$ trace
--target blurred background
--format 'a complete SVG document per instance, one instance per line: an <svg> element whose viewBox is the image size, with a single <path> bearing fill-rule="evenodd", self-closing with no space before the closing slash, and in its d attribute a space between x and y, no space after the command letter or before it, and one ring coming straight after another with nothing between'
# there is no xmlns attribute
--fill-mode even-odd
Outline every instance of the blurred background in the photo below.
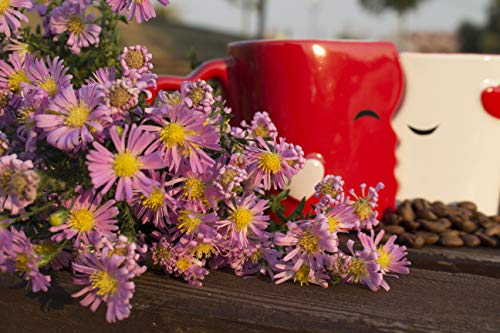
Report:
<svg viewBox="0 0 500 333"><path fill-rule="evenodd" d="M361 39L393 41L401 51L500 53L500 0L172 0L172 6L156 8L158 17L143 25L132 23L123 27L121 38L123 45L145 44L154 55L155 72L162 74L174 74L183 75L189 73L194 66L207 59L224 56L228 42L245 39Z"/></svg>

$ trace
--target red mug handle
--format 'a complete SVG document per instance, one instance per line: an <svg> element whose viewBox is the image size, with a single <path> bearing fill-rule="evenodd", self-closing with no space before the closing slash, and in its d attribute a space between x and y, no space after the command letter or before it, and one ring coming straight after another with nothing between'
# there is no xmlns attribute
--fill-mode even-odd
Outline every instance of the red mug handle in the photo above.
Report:
<svg viewBox="0 0 500 333"><path fill-rule="evenodd" d="M187 81L191 81L215 79L220 82L224 91L227 92L229 84L228 81L228 64L231 60L231 58L227 58L223 59L216 59L207 61L203 63L189 75L184 77L171 75L162 75L157 78L157 88L151 88L152 96L150 101L154 101L157 93L161 90L179 90L183 82Z"/></svg>

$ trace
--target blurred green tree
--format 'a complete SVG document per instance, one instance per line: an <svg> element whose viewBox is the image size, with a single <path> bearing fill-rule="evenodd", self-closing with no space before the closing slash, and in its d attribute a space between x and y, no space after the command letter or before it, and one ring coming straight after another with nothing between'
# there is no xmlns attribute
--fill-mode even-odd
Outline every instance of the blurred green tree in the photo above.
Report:
<svg viewBox="0 0 500 333"><path fill-rule="evenodd" d="M398 33L400 34L403 32L406 15L410 12L417 9L421 4L428 0L358 0L361 6L370 11L376 14L379 14L387 10L395 11L398 17Z"/></svg>
<svg viewBox="0 0 500 333"><path fill-rule="evenodd" d="M459 40L459 51L469 53L500 53L500 0L491 0L491 1L487 9L487 18L486 23L482 26L466 21L459 26L457 33Z"/></svg>

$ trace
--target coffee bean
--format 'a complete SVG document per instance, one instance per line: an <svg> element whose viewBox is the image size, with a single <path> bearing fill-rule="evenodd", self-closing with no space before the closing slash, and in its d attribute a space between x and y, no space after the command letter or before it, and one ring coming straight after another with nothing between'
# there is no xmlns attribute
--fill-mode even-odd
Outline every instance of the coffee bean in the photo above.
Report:
<svg viewBox="0 0 500 333"><path fill-rule="evenodd" d="M417 213L423 211L428 210L430 207L430 203L426 201L427 200L420 198L418 198L413 200L412 205L413 210Z"/></svg>
<svg viewBox="0 0 500 333"><path fill-rule="evenodd" d="M434 221L438 219L438 216L431 211L429 210L422 210L417 213L418 218L426 220Z"/></svg>
<svg viewBox="0 0 500 333"><path fill-rule="evenodd" d="M421 225L420 221L407 221L403 220L401 223L401 224L406 230L411 231L418 229Z"/></svg>
<svg viewBox="0 0 500 333"><path fill-rule="evenodd" d="M481 241L481 243L482 245L490 247L495 248L497 244L497 240L494 238L486 235L481 231L480 231L475 234Z"/></svg>
<svg viewBox="0 0 500 333"><path fill-rule="evenodd" d="M435 201L437 202L432 203L430 210L434 213L439 217L446 217L449 213L449 208L444 203L440 201Z"/></svg>
<svg viewBox="0 0 500 333"><path fill-rule="evenodd" d="M448 216L448 220L451 221L454 227L458 228L458 226L462 224L465 220L466 219L462 216L458 214L455 214Z"/></svg>
<svg viewBox="0 0 500 333"><path fill-rule="evenodd" d="M471 211L476 211L477 209L477 207L475 203L468 201L463 201L458 204L459 207L464 208Z"/></svg>
<svg viewBox="0 0 500 333"><path fill-rule="evenodd" d="M453 236L451 235L444 235L440 236L440 244L447 247L458 247L463 246L464 242L458 235Z"/></svg>
<svg viewBox="0 0 500 333"><path fill-rule="evenodd" d="M474 211L473 220L474 220L480 224L483 225L489 222L491 222L489 218L484 214L478 211L476 211L475 213Z"/></svg>
<svg viewBox="0 0 500 333"><path fill-rule="evenodd" d="M418 236L422 237L427 245L431 245L437 243L439 240L439 236L436 234L431 232L423 231L418 231L414 234L417 236Z"/></svg>
<svg viewBox="0 0 500 333"><path fill-rule="evenodd" d="M473 235L466 234L462 234L461 237L464 242L465 246L470 247L474 247L479 246L481 242L479 238L477 236Z"/></svg>
<svg viewBox="0 0 500 333"><path fill-rule="evenodd" d="M401 217L394 213L389 213L391 214L387 214L384 218L384 223L387 225L399 225L402 219Z"/></svg>
<svg viewBox="0 0 500 333"><path fill-rule="evenodd" d="M437 233L441 233L445 231L446 229L450 227L451 224L452 223L445 219L440 219L436 221L431 221L421 220L419 221L425 229L431 232Z"/></svg>
<svg viewBox="0 0 500 333"><path fill-rule="evenodd" d="M493 225L488 227L484 232L485 235L490 236L496 236L500 235L500 224L495 224Z"/></svg>
<svg viewBox="0 0 500 333"><path fill-rule="evenodd" d="M396 225L384 225L386 226L382 226L382 227L386 232L391 234L400 235L405 232L405 230L402 226Z"/></svg>
<svg viewBox="0 0 500 333"><path fill-rule="evenodd" d="M448 229L444 231L439 235L442 237L458 237L460 235L458 230Z"/></svg>
<svg viewBox="0 0 500 333"><path fill-rule="evenodd" d="M500 223L500 215L492 215L494 216L490 216L490 220L496 223Z"/></svg>
<svg viewBox="0 0 500 333"><path fill-rule="evenodd" d="M477 229L477 225L471 221L470 220L466 220L466 221L459 223L454 223L453 226L458 229L468 233L470 233Z"/></svg>
<svg viewBox="0 0 500 333"><path fill-rule="evenodd" d="M398 206L396 210L396 213L401 217L403 221L414 221L415 219L415 214L412 208L411 203L410 201L406 200Z"/></svg>
<svg viewBox="0 0 500 333"><path fill-rule="evenodd" d="M405 232L399 236L399 242L400 242L408 246L408 247L419 248L425 245L425 240L420 236L415 235L407 232Z"/></svg>

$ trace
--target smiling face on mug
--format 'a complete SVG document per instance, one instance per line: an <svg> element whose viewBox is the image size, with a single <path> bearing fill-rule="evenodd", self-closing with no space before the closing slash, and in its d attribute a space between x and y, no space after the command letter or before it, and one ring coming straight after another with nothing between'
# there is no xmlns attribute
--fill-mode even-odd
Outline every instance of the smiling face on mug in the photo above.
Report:
<svg viewBox="0 0 500 333"><path fill-rule="evenodd" d="M485 109L481 101L481 94L486 88L500 84L500 56L427 54L402 53L400 57L406 81L406 92L400 109L393 120L393 126L398 137L396 176L399 182L398 199L421 197L448 202L466 200L477 202L479 209L488 214L494 214L498 210L500 197L500 119L493 116L494 112ZM500 107L500 93L497 101L492 102Z"/></svg>

